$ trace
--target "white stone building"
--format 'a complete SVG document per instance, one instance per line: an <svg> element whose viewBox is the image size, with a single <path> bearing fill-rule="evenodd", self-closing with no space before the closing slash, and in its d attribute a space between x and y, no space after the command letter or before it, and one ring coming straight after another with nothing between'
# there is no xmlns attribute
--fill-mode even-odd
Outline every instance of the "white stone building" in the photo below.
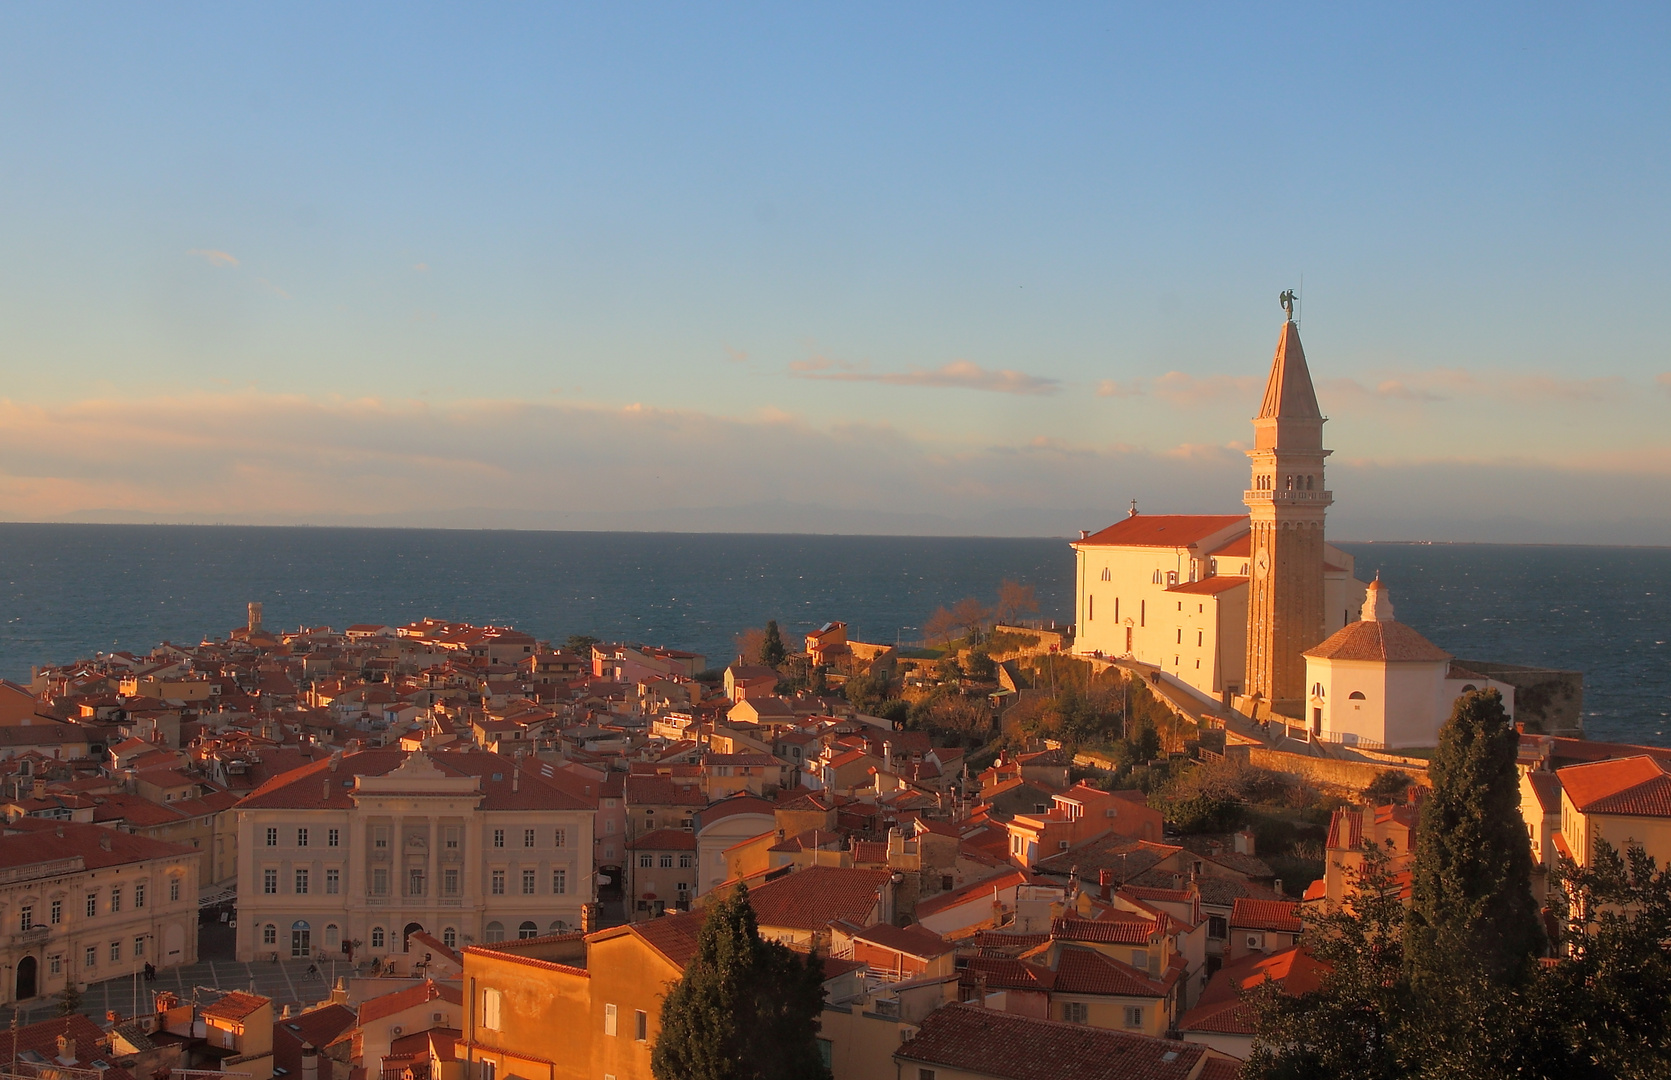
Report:
<svg viewBox="0 0 1671 1080"><path fill-rule="evenodd" d="M1309 689L1307 721L1312 731L1329 741L1373 749L1431 747L1437 745L1439 729L1450 716L1456 698L1469 690L1495 688L1502 693L1506 711L1513 717L1514 687L1455 668L1451 656L1410 627L1395 620L1388 590L1378 579L1369 584L1359 620L1353 621L1304 654Z"/></svg>
<svg viewBox="0 0 1671 1080"><path fill-rule="evenodd" d="M381 749L325 759L273 778L239 803L238 959L343 954L347 942L354 958L395 959L405 969L410 936L424 930L450 947L540 935L579 927L583 907L595 898L593 851L594 806L553 783L553 766L475 750L429 753Z"/></svg>
<svg viewBox="0 0 1671 1080"><path fill-rule="evenodd" d="M0 999L8 1003L49 996L66 988L133 974L150 962L160 968L197 962L197 936L199 852L187 846L155 840L91 824L23 818L0 829L0 960L5 972Z"/></svg>

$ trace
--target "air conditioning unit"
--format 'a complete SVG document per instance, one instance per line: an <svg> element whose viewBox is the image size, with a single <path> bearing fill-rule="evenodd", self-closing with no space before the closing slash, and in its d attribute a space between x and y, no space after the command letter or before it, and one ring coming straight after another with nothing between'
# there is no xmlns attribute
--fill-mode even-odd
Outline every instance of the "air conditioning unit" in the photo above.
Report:
<svg viewBox="0 0 1671 1080"><path fill-rule="evenodd" d="M432 1013L432 1023L440 1023L443 1019L443 1013L439 1012Z"/></svg>

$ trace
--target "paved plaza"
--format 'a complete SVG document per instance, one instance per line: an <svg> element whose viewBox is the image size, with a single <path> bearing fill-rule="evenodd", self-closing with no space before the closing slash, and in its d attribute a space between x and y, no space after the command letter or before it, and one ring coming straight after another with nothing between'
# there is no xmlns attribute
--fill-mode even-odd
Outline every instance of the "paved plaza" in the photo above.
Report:
<svg viewBox="0 0 1671 1080"><path fill-rule="evenodd" d="M288 1003L310 1005L327 998L336 977L354 974L352 965L345 963L322 963L319 975L308 975L309 960L288 960L245 963L234 960L233 932L222 924L210 923L200 926L200 962L158 971L153 983L127 976L89 984L79 1010L101 1023L109 1009L128 1017L139 1013L147 1013L154 1007L152 993L161 990L172 990L189 1002L194 988L251 990L273 1000L276 1014ZM58 1000L48 997L25 1003L20 1007L0 1006L0 1023L9 1026L16 1012L22 1025L49 1019L61 1014Z"/></svg>

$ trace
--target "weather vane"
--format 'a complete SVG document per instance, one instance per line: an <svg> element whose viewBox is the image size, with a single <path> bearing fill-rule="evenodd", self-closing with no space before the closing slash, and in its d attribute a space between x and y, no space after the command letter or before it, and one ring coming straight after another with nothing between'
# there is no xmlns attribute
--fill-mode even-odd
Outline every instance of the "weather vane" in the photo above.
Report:
<svg viewBox="0 0 1671 1080"><path fill-rule="evenodd" d="M1286 314L1287 321L1293 321L1294 315L1295 294L1294 290L1290 289L1282 292L1279 297L1280 302Z"/></svg>

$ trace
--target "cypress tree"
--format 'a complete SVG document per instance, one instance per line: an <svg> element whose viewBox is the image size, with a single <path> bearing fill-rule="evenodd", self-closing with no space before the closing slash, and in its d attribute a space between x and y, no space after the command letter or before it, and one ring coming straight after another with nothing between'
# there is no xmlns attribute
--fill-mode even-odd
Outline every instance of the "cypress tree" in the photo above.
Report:
<svg viewBox="0 0 1671 1080"><path fill-rule="evenodd" d="M660 1033L652 1052L652 1073L656 1080L830 1080L830 1070L824 1066L816 1038L823 1002L822 963L815 953L803 957L779 943L761 940L746 887L740 886L734 894L710 908L699 935L696 954L663 1002Z"/></svg>
<svg viewBox="0 0 1671 1080"><path fill-rule="evenodd" d="M1531 884L1532 863L1529 843L1520 812L1520 786L1517 768L1518 736L1495 689L1468 692L1458 699L1429 767L1434 789L1422 804L1412 882L1413 904L1407 916L1405 952L1413 982L1436 990L1464 976L1482 977L1490 983L1507 984L1522 979L1544 942Z"/></svg>
<svg viewBox="0 0 1671 1080"><path fill-rule="evenodd" d="M764 638L761 645L759 659L765 666L776 668L785 660L787 653L776 620L769 620L766 626Z"/></svg>

